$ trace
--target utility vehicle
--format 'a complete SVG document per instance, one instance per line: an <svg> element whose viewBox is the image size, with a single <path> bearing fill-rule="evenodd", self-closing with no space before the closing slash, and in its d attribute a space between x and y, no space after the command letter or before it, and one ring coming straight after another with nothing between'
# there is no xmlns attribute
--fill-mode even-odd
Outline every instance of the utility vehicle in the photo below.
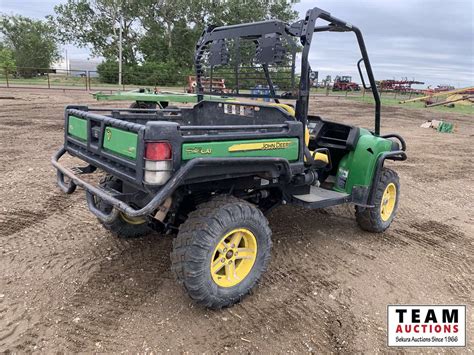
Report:
<svg viewBox="0 0 474 355"><path fill-rule="evenodd" d="M397 134L380 135L380 101L363 38L358 28L334 17L316 7L308 11L304 19L292 24L277 20L218 27L207 27L197 43L195 57L198 102L194 107L171 109L108 109L68 106L65 111L65 144L51 159L57 170L57 182L65 193L72 193L78 185L85 190L88 207L105 228L122 237L133 237L147 234L153 229L177 232L171 255L172 271L194 301L211 308L221 308L236 303L255 286L268 265L272 243L269 225L264 213L281 204L292 204L314 209L348 203L355 204L355 218L360 227L371 232L381 232L388 228L396 214L400 191L398 174L384 166L385 160L406 160L405 141ZM354 31L362 56L358 66L364 87L372 91L375 102L375 126L373 131L326 120L308 113L310 67L308 56L314 33ZM214 92L211 84L205 91L200 79L227 75L228 92L239 101L204 101L203 96ZM250 89L264 82L270 89L272 104L250 99L262 99ZM88 162L87 166L68 168L58 160L66 153ZM98 186L81 177L100 168L106 175ZM301 64L299 74L296 70L296 53L299 48ZM365 67L370 86L366 86L361 64ZM327 23L316 26L317 21Z"/></svg>

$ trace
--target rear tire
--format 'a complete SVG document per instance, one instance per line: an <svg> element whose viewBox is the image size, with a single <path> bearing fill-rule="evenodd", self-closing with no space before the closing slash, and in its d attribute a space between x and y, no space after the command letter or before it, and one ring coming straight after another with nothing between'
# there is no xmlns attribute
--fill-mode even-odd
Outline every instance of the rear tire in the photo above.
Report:
<svg viewBox="0 0 474 355"><path fill-rule="evenodd" d="M149 226L149 222L147 218L131 218L121 213L119 213L116 219L111 222L106 223L99 219L99 221L105 229L109 230L116 236L124 238L135 238L150 234L153 229ZM122 185L121 181L111 176L107 176L100 181L100 187L113 189L120 192L122 191ZM96 197L96 205L102 212L109 213L113 207L108 204Z"/></svg>
<svg viewBox="0 0 474 355"><path fill-rule="evenodd" d="M157 105L156 102L152 102L136 101L130 105L130 108L145 109L156 109ZM141 112L139 111L138 111L136 112Z"/></svg>
<svg viewBox="0 0 474 355"><path fill-rule="evenodd" d="M179 233L173 243L173 252L171 253L172 271L179 283L183 285L191 298L196 302L209 308L216 309L230 306L238 302L253 289L266 269L270 258L271 242L271 232L267 220L258 208L243 200L226 196L220 196L198 206L197 210L193 211L181 226Z"/></svg>
<svg viewBox="0 0 474 355"><path fill-rule="evenodd" d="M356 206L356 221L361 228L366 231L379 233L384 231L389 227L396 215L398 207L400 192L399 178L396 172L388 168L383 168L380 179L377 184L374 203L375 207L371 208Z"/></svg>

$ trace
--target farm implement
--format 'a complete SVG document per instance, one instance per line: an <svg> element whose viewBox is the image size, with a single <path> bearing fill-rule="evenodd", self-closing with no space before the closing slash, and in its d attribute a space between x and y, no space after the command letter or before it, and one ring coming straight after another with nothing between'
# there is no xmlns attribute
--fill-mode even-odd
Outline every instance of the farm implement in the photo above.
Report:
<svg viewBox="0 0 474 355"><path fill-rule="evenodd" d="M474 101L474 87L468 87L459 89L451 90L447 90L431 91L428 95L422 96L407 100L402 101L398 102L401 104L413 102L422 101L425 103L425 107L432 107L444 105L447 106L454 105L454 103L465 105L472 105Z"/></svg>
<svg viewBox="0 0 474 355"><path fill-rule="evenodd" d="M380 98L362 35L357 27L334 17L319 8L308 10L304 19L291 24L276 20L206 28L198 41L195 54L197 103L192 107L152 109L105 109L74 105L66 107L64 144L51 159L57 171L57 183L66 194L73 193L78 185L85 190L88 207L106 229L121 237L137 237L155 230L176 234L171 255L171 271L193 300L207 307L220 308L233 305L250 292L267 269L272 245L270 226L264 214L282 204L297 205L311 210L349 203L355 205L355 220L362 229L371 232L384 232L396 216L400 195L400 183L396 172L384 166L386 160L402 161L406 159L404 139L396 134L380 134ZM370 129L339 123L308 114L311 70L308 57L314 33L320 32L354 32L362 57L358 64L363 88L372 92L375 103L374 127ZM226 85L235 101L207 100L215 92L212 77L226 77ZM67 153L82 160L86 166L69 168L59 160ZM97 186L81 176L98 170L105 172L105 176ZM255 86L264 83L269 92L251 91ZM273 102L267 103L254 100L269 97ZM368 84L362 75L361 63L365 68ZM296 57L299 62L299 75L296 75Z"/></svg>
<svg viewBox="0 0 474 355"><path fill-rule="evenodd" d="M423 82L412 80L405 79L401 80L395 80L389 79L387 80L383 80L378 83L379 87L379 90L383 92L397 92L404 93L409 92L413 92L417 91L412 88L412 85L421 85L425 83Z"/></svg>
<svg viewBox="0 0 474 355"><path fill-rule="evenodd" d="M99 101L133 101L130 107L131 108L154 109L159 108L161 109L166 108L172 103L197 103L197 95L195 94L184 93L165 91L161 91L146 89L137 89L129 91L113 93L109 94L98 92L92 94L95 99ZM227 98L214 95L206 95L204 99L209 101L216 100L227 100Z"/></svg>

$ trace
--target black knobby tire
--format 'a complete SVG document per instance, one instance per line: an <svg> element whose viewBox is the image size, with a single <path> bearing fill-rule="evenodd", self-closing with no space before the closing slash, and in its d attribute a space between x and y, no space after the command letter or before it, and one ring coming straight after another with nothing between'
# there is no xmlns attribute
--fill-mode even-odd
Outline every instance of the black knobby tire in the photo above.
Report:
<svg viewBox="0 0 474 355"><path fill-rule="evenodd" d="M156 109L157 105L156 102L152 102L136 101L130 105L130 108L147 109ZM140 113L142 111L136 111L136 112Z"/></svg>
<svg viewBox="0 0 474 355"><path fill-rule="evenodd" d="M266 270L270 257L271 245L271 232L267 220L259 209L253 205L243 200L228 196L220 196L198 206L196 210L190 213L188 218L181 226L179 233L173 243L173 250L171 254L172 272L179 283L183 285L191 298L198 303L212 309L218 309L230 306L238 302L254 288L262 275ZM247 276L239 283L231 287L221 287L213 280L210 269L215 249L221 239L228 233L237 228L245 228L252 232L257 242L257 250L255 262Z"/></svg>
<svg viewBox="0 0 474 355"><path fill-rule="evenodd" d="M377 184L374 203L375 207L371 208L367 208L356 206L356 220L359 226L366 231L379 233L384 231L389 227L396 215L398 207L400 194L400 186L398 174L394 171L388 168L383 168L382 170L380 179ZM387 220L382 220L381 208L383 196L385 190L389 184L394 184L396 189L396 195L394 208L390 216Z"/></svg>
<svg viewBox="0 0 474 355"><path fill-rule="evenodd" d="M112 232L115 236L126 238L135 238L150 234L152 230L146 218L143 219L143 223L130 223L126 221L123 214L119 213L116 219L111 222L106 223L99 219L104 228ZM99 184L101 187L113 189L120 192L122 188L122 183L112 176L108 175L102 179ZM111 205L96 197L96 204L99 209L104 212L109 213L112 209Z"/></svg>
<svg viewBox="0 0 474 355"><path fill-rule="evenodd" d="M178 106L171 105L169 105L165 108L169 110L174 109L172 110L176 109L180 109L179 108ZM179 113L177 112L171 112L168 114L172 116L176 115L179 115Z"/></svg>

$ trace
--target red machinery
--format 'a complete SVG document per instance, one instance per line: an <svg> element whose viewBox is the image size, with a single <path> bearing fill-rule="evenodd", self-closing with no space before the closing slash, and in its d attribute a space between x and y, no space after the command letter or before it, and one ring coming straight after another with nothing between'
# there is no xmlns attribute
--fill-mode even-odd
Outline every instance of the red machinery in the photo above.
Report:
<svg viewBox="0 0 474 355"><path fill-rule="evenodd" d="M384 80L379 83L379 89L382 91L406 92L410 92L415 91L411 86L415 84L424 84L424 82L421 82L413 80L407 80L406 78L402 80Z"/></svg>
<svg viewBox="0 0 474 355"><path fill-rule="evenodd" d="M359 91L360 87L357 83L353 82L352 81L352 77L350 76L345 76L339 77L341 76L336 76L333 86L332 90L335 91Z"/></svg>
<svg viewBox="0 0 474 355"><path fill-rule="evenodd" d="M435 88L431 88L431 86L430 86L425 90L422 92L426 95L430 95L439 93L444 92L452 91L455 90L455 87L450 85L439 85Z"/></svg>

